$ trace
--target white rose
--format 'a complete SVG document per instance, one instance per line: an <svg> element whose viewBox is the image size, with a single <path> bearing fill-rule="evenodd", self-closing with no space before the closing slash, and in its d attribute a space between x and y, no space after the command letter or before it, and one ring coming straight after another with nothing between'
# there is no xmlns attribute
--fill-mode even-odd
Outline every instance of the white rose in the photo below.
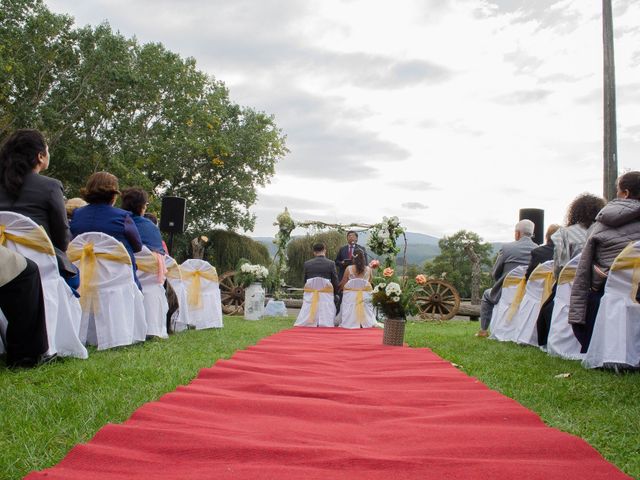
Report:
<svg viewBox="0 0 640 480"><path fill-rule="evenodd" d="M395 303L399 302L400 301L400 297L398 296L393 296L395 297L391 297L391 301Z"/></svg>

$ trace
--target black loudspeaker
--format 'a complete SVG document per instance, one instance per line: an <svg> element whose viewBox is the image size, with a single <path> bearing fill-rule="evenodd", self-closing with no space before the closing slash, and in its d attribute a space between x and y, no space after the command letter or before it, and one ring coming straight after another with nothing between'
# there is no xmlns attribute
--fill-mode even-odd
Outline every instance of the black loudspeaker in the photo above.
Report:
<svg viewBox="0 0 640 480"><path fill-rule="evenodd" d="M524 209L520 209L519 214L519 220L527 219L532 221L535 225L534 234L533 238L534 242L540 245L544 244L544 210L540 209L530 208L526 208Z"/></svg>
<svg viewBox="0 0 640 480"><path fill-rule="evenodd" d="M175 233L183 233L185 228L186 206L186 199L179 197L167 197L162 198L159 229L164 232Z"/></svg>

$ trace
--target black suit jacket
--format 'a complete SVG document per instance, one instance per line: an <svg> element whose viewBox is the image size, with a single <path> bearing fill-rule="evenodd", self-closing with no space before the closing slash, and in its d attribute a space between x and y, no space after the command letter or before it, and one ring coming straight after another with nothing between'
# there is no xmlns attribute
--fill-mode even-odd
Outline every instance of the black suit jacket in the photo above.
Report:
<svg viewBox="0 0 640 480"><path fill-rule="evenodd" d="M340 248L337 255L335 260L335 264L337 271L339 279L342 279L345 270L347 266L352 264L352 260L348 256L349 245L348 244ZM365 248L355 243L354 247L354 251L359 250L364 253L365 260L365 264L368 264L368 257Z"/></svg>
<svg viewBox="0 0 640 480"><path fill-rule="evenodd" d="M311 278L318 277L325 278L331 281L335 293L337 293L338 285L339 283L334 262L328 259L324 256L317 256L304 263L304 282Z"/></svg>
<svg viewBox="0 0 640 480"><path fill-rule="evenodd" d="M70 235L61 182L55 179L31 172L25 176L18 198L11 197L1 185L0 188L0 210L15 212L30 218L36 223L44 227L54 246L60 250L66 251L70 239Z"/></svg>
<svg viewBox="0 0 640 480"><path fill-rule="evenodd" d="M536 248L531 251L531 259L528 266L525 276L527 280L535 268L540 264L553 259L554 253L554 243L548 244L548 243Z"/></svg>

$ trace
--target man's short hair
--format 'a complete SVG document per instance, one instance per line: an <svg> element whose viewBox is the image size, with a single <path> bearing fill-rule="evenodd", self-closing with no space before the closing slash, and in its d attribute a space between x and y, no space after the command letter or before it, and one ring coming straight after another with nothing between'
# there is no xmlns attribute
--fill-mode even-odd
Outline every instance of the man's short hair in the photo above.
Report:
<svg viewBox="0 0 640 480"><path fill-rule="evenodd" d="M355 231L351 230L347 232L347 238L350 234L354 234L356 236L356 240L358 237L358 233Z"/></svg>
<svg viewBox="0 0 640 480"><path fill-rule="evenodd" d="M312 248L314 253L319 253L325 250L326 250L326 246L324 243L320 242L319 243L315 243Z"/></svg>
<svg viewBox="0 0 640 480"><path fill-rule="evenodd" d="M519 221L516 225L515 230L519 232L523 235L528 237L532 237L535 229L535 225L532 221L527 219L524 219Z"/></svg>

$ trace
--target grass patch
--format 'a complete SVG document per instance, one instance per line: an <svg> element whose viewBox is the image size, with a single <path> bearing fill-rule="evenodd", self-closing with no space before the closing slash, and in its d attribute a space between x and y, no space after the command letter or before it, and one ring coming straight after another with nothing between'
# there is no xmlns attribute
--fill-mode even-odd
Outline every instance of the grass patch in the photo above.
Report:
<svg viewBox="0 0 640 480"><path fill-rule="evenodd" d="M608 460L633 477L640 478L640 373L620 374L584 369L579 362L564 360L550 356L535 348L473 337L478 328L477 322L451 321L444 323L408 323L404 339L413 347L428 347L442 357L458 365L466 373L477 378L491 388L512 398L538 414L546 424L581 437L593 446ZM557 374L570 373L569 378L555 378ZM482 415L482 405L478 405L478 415Z"/></svg>
<svg viewBox="0 0 640 480"><path fill-rule="evenodd" d="M122 422L144 403L158 399L163 394L190 382L201 368L209 367L219 358L228 358L237 350L253 345L260 339L292 325L293 319L270 319L257 322L247 322L237 318L225 317L225 328L221 330L188 331L163 340L101 352L91 351L87 361L69 359L31 370L11 371L0 367L0 479L19 479L31 471L56 465L76 443L88 441L104 424ZM451 321L444 323L408 323L405 340L413 347L428 347L444 358L461 366L462 370L534 411L549 425L582 437L602 453L604 457L635 478L640 477L640 374L617 374L583 369L580 364L551 357L533 348L475 338L477 322ZM572 373L569 378L553 378L559 373ZM478 405L478 415L482 415L482 405Z"/></svg>

